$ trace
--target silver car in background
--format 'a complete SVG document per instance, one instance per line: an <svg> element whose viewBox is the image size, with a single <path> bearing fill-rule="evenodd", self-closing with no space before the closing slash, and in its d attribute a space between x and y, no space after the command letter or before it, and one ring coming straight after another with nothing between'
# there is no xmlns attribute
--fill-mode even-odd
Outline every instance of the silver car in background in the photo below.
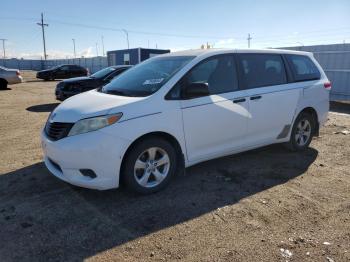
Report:
<svg viewBox="0 0 350 262"><path fill-rule="evenodd" d="M21 74L20 76L20 71L16 69L10 69L0 66L0 89L6 89L8 85L20 83L23 81Z"/></svg>

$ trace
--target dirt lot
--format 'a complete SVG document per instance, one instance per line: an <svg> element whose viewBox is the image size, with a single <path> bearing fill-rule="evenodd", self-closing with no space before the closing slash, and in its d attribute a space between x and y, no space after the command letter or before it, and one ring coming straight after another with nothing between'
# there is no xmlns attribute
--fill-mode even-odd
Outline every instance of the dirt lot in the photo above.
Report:
<svg viewBox="0 0 350 262"><path fill-rule="evenodd" d="M350 129L350 105L341 106L342 114L332 113L326 127L322 129L321 136L313 141L309 150L303 153L292 153L277 145L203 163L187 169L186 175L179 175L165 191L149 196L135 196L121 189L101 192L72 187L49 174L42 161L39 134L50 112L57 104L52 94L56 82L43 82L39 81L10 86L11 90L0 91L0 240L0 261L56 261L60 260L133 261L145 260L154 261L176 260L199 261L350 261L350 136L337 132Z"/></svg>

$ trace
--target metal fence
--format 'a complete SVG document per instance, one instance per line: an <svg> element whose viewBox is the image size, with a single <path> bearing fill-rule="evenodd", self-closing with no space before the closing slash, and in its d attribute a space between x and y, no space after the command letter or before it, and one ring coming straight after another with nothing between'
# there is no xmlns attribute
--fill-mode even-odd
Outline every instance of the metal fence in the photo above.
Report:
<svg viewBox="0 0 350 262"><path fill-rule="evenodd" d="M90 58L84 58L68 59L48 60L44 63L44 68L46 69L55 66L63 64L75 64L89 69L90 73L93 73L102 69L108 66L107 57L94 57Z"/></svg>
<svg viewBox="0 0 350 262"><path fill-rule="evenodd" d="M350 44L334 44L332 45L302 46L296 47L285 47L282 49L286 49L312 52L323 68L328 77L332 83L331 100L350 100ZM0 65L10 68L14 68L22 70L40 70L50 68L50 67L62 64L77 64L89 69L90 72L93 73L108 66L107 57L94 57L90 58L62 59L42 61L44 60L5 59L0 59Z"/></svg>
<svg viewBox="0 0 350 262"><path fill-rule="evenodd" d="M288 49L292 50L312 52L317 60L323 68L327 76L332 83L332 89L330 95L330 99L333 101L339 100L340 101L350 100L350 44L335 44L331 45L306 46L294 47L287 47L282 49Z"/></svg>
<svg viewBox="0 0 350 262"><path fill-rule="evenodd" d="M108 66L107 57L93 57L89 58L85 58L67 59L43 60L36 60L14 59L0 59L0 65L9 68L13 68L21 70L33 70L37 71L50 68L57 65L66 64L74 64L82 66L89 69L90 73L93 73L104 68Z"/></svg>

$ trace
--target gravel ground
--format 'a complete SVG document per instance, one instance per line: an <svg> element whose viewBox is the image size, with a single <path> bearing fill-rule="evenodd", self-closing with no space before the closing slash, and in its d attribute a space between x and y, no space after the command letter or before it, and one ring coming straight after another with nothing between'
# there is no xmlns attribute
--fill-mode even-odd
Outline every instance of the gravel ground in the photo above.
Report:
<svg viewBox="0 0 350 262"><path fill-rule="evenodd" d="M53 93L56 82L33 81L11 86L11 90L0 91L0 240L0 261L78 261L82 260L101 261L167 261L171 260L202 261L350 261L350 134L346 135L338 132L350 129L350 104L342 104L340 113L330 113L328 123L321 131L321 136L314 139L309 149L302 153L292 153L277 145L206 162L187 169L185 175L179 175L166 190L149 196L135 196L121 189L101 192L73 187L53 177L46 169L42 161L39 134L51 110L57 105Z"/></svg>

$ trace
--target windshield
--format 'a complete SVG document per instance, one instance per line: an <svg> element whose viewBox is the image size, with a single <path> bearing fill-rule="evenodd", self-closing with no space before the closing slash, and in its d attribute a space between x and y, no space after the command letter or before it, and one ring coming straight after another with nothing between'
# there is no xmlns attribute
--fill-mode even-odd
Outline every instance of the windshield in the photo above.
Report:
<svg viewBox="0 0 350 262"><path fill-rule="evenodd" d="M190 61L195 57L192 56L168 56L164 57L157 57L149 59L130 69L116 78L110 83L104 86L101 91L105 93L126 96L147 96L152 94L159 90L161 86L175 74L179 70L185 66Z"/></svg>
<svg viewBox="0 0 350 262"><path fill-rule="evenodd" d="M99 71L98 71L90 76L93 78L103 78L105 77L112 72L116 70L116 69L112 67L108 67L103 69Z"/></svg>

